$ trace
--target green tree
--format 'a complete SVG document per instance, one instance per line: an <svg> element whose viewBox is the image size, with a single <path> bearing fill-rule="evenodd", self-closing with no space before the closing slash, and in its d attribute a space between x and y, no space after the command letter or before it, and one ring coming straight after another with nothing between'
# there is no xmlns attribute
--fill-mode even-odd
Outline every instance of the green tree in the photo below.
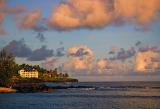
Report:
<svg viewBox="0 0 160 109"><path fill-rule="evenodd" d="M0 52L0 85L3 86L9 86L11 81L12 76L16 74L18 69L18 67L16 63L15 62L15 58L4 49L3 48Z"/></svg>

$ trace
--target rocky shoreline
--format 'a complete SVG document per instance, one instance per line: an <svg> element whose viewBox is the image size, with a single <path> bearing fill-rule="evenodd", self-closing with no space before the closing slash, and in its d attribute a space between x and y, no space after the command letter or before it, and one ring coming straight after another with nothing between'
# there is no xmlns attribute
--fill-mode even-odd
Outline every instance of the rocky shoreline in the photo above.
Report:
<svg viewBox="0 0 160 109"><path fill-rule="evenodd" d="M49 87L44 84L38 83L21 83L23 84L18 84L13 86L13 89L14 87L17 91L15 92L20 93L29 93L44 92L48 92L49 93L54 92L54 89Z"/></svg>
<svg viewBox="0 0 160 109"><path fill-rule="evenodd" d="M16 92L17 93L36 93L40 92L47 93L52 93L56 90L61 89L72 89L70 88L77 89L84 89L88 90L90 89L95 90L96 88L97 87L90 86L74 85L61 85L53 86L49 86L44 83L21 83L17 84L14 84L12 88L14 89L9 88L5 88L8 90L4 91L1 91L0 89L0 93Z"/></svg>

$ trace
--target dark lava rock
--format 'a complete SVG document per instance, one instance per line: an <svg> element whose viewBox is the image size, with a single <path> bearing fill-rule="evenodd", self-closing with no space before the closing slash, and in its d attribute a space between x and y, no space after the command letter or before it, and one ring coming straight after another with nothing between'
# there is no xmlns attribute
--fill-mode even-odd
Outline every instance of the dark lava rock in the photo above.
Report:
<svg viewBox="0 0 160 109"><path fill-rule="evenodd" d="M18 83L20 84L16 84L16 85L12 87L16 89L18 93L29 93L44 92L49 92L50 93L54 91L54 89L43 84L39 83Z"/></svg>

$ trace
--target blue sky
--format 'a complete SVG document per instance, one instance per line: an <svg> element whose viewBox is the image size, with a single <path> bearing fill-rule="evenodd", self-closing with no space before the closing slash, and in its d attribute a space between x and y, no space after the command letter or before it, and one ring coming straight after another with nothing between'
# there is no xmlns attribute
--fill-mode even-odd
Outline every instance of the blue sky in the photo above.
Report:
<svg viewBox="0 0 160 109"><path fill-rule="evenodd" d="M61 0L46 0L44 3L44 0L33 0L35 1L27 0L15 0L13 1L7 1L6 4L7 8L12 8L22 5L20 6L26 7L27 11L28 12L23 12L19 14L7 14L6 18L5 19L1 25L5 30L7 34L1 34L0 37L0 48L7 46L10 42L14 40L19 41L23 39L24 39L24 43L30 48L33 50L37 49L44 45L48 48L45 49L54 50L54 51L58 48L64 47L64 52L66 53L62 56L52 56L52 58L57 58L61 61L55 64L58 65L56 66L63 64L67 60L71 58L78 58L76 57L72 57L67 55L68 51L69 48L76 47L80 45L82 45L86 46L93 52L95 56L97 61L100 59L109 58L110 56L108 53L112 47L115 47L119 49L123 47L126 51L127 50L132 47L136 49L135 45L138 41L141 42L141 47L147 46L153 46L160 47L160 31L159 33L160 24L159 20L152 20L147 24L143 25L136 23L131 23L127 21L123 24L119 26L116 26L113 22L113 24L106 25L102 28L96 27L92 29L91 29L87 27L83 26L79 28L76 27L68 30L65 28L67 30L58 30L50 28L46 31L40 32L45 40L41 41L36 37L39 32L34 31L33 28L21 29L19 29L16 25L17 22L14 20L16 16L24 16L38 8L40 8L41 12L41 18L43 18L47 19L54 13L58 10L62 3ZM47 59L42 60L38 61L32 61L26 60L21 57L17 57L17 62L20 63L33 63L41 65L42 62L47 62ZM68 72L75 71L75 69L69 70L67 69ZM82 79L83 80L87 80L82 77L75 76L77 77ZM148 2L153 2L153 0L149 0ZM147 28L147 30L143 31L144 28ZM68 5L69 4L65 3L64 4L68 6ZM157 11L160 11L158 7ZM87 70L83 69L83 72ZM75 75L72 72L71 75ZM105 80L104 77L102 80L106 81ZM136 57L136 54L133 56ZM93 76L92 73L90 76ZM141 30L137 30L137 28L139 29ZM118 80L120 79L116 79L114 80ZM99 0L97 3L100 2ZM117 52L118 54L118 51L114 51ZM115 76L112 77L115 78ZM124 78L125 80L125 75ZM89 78L89 74L88 77Z"/></svg>

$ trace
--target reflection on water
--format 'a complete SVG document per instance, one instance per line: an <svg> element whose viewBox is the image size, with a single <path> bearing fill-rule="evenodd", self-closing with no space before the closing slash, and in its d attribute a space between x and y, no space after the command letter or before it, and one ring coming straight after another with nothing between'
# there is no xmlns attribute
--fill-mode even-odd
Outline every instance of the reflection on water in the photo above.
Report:
<svg viewBox="0 0 160 109"><path fill-rule="evenodd" d="M53 93L16 93L0 94L0 109L160 109L160 82L104 82L98 83L90 83L58 84L59 85L75 85L92 86L96 87L95 89L91 88L83 88L75 89L77 88L63 89L57 90ZM55 84L49 84L52 85L57 85Z"/></svg>

